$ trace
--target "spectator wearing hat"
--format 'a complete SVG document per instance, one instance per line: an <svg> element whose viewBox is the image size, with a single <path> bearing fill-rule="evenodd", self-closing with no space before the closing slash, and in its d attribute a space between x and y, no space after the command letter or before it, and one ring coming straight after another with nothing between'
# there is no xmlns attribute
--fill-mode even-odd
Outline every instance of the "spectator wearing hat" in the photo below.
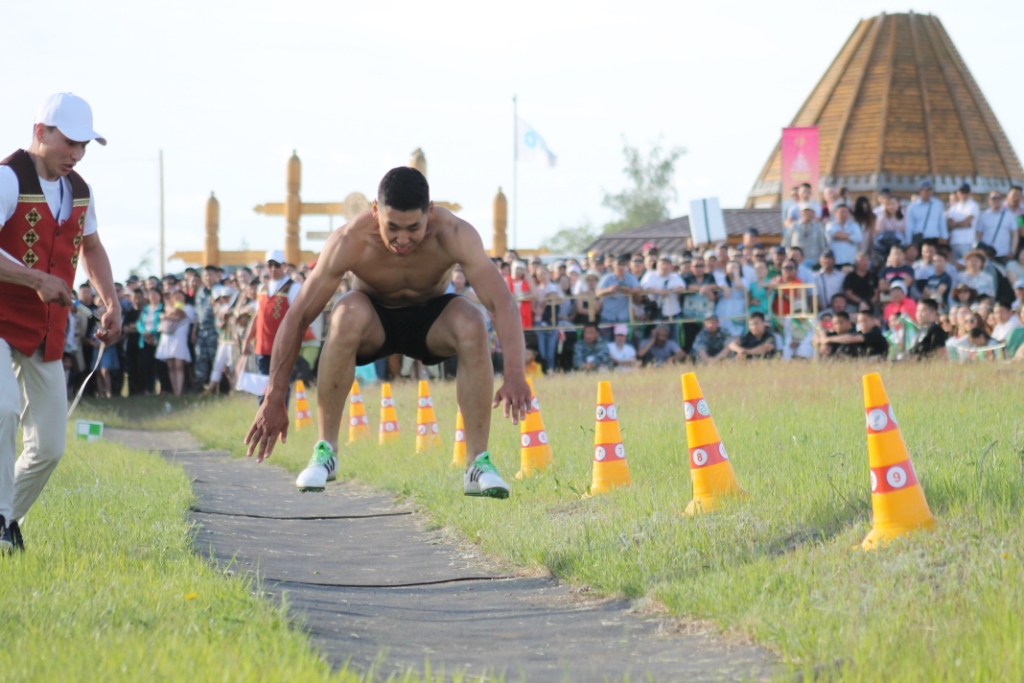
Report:
<svg viewBox="0 0 1024 683"><path fill-rule="evenodd" d="M593 372L610 366L611 362L608 344L600 338L599 329L595 323L589 322L583 327L582 337L576 344L574 350L573 367L577 370L588 372Z"/></svg>
<svg viewBox="0 0 1024 683"><path fill-rule="evenodd" d="M638 365L637 354L636 348L627 342L629 329L627 325L623 324L614 325L613 332L613 343L608 346L609 356L612 363L612 367L622 370L631 369Z"/></svg>
<svg viewBox="0 0 1024 683"><path fill-rule="evenodd" d="M917 305L907 294L908 286L901 280L894 280L890 287L890 300L883 310L883 319L887 321L894 315L905 315L916 322Z"/></svg>
<svg viewBox="0 0 1024 683"><path fill-rule="evenodd" d="M1017 253L1019 235L1016 226L1016 216L1003 205L1004 196L999 191L992 191L989 196L988 202L990 207L979 216L975 226L975 235L979 248L989 252L999 263L1005 263L1010 256Z"/></svg>
<svg viewBox="0 0 1024 683"><path fill-rule="evenodd" d="M815 284L819 310L823 310L829 307L832 301L832 297L838 294L844 294L844 283L846 275L835 268L835 261L834 254L830 249L826 249L818 259L819 269L811 281Z"/></svg>
<svg viewBox="0 0 1024 683"><path fill-rule="evenodd" d="M931 181L925 180L919 184L918 196L909 206L907 210L907 230L910 240L918 244L924 241L930 241L934 244L949 239L949 230L944 214L944 207L941 200L933 196L933 187Z"/></svg>
<svg viewBox="0 0 1024 683"><path fill-rule="evenodd" d="M639 347L638 354L644 365L660 366L670 362L674 363L684 360L688 354L670 336L670 330L669 326L662 324L656 326L652 335Z"/></svg>
<svg viewBox="0 0 1024 683"><path fill-rule="evenodd" d="M957 285L967 285L979 295L995 296L995 281L992 275L984 269L987 258L983 251L976 249L964 253L965 270L959 273L957 280Z"/></svg>
<svg viewBox="0 0 1024 683"><path fill-rule="evenodd" d="M255 320L250 327L245 343L245 354L255 351L258 371L262 374L269 375L272 348L280 325L285 315L298 296L301 286L285 275L285 258L283 250L268 250L265 256L266 267L269 278L258 290ZM288 393L284 403L288 404ZM263 397L258 397L261 404Z"/></svg>
<svg viewBox="0 0 1024 683"><path fill-rule="evenodd" d="M946 222L949 232L949 242L954 258L959 261L972 247L976 240L975 233L975 228L981 212L979 205L972 197L970 185L964 182L954 195L946 215Z"/></svg>
<svg viewBox="0 0 1024 683"><path fill-rule="evenodd" d="M728 358L731 352L727 346L734 337L722 328L718 316L714 314L709 314L704 321L703 329L696 336L693 346L693 355L696 363L713 363Z"/></svg>
<svg viewBox="0 0 1024 683"><path fill-rule="evenodd" d="M828 225L827 232L829 243L829 248L833 251L837 265L841 269L853 265L863 234L861 228L851 217L849 207L844 203L838 202L831 208L835 219Z"/></svg>
<svg viewBox="0 0 1024 683"><path fill-rule="evenodd" d="M748 360L754 358L761 358L766 359L774 357L776 353L776 346L775 337L768 328L764 315L759 312L750 313L748 321L748 332L738 339L735 339L728 344L728 348L734 353L737 360Z"/></svg>
<svg viewBox="0 0 1024 683"><path fill-rule="evenodd" d="M828 248L827 244L828 240L824 229L817 219L814 207L808 203L802 203L800 207L800 220L784 230L781 242L781 246L788 248L798 247L802 249L804 257L812 263L816 263L820 257L821 253Z"/></svg>
<svg viewBox="0 0 1024 683"><path fill-rule="evenodd" d="M597 295L603 297L603 304L601 312L601 322L605 324L622 323L629 322L631 299L633 295L643 293L638 280L629 270L631 254L622 254L616 260L611 272L606 273L599 283L597 289ZM605 335L611 335L609 330Z"/></svg>

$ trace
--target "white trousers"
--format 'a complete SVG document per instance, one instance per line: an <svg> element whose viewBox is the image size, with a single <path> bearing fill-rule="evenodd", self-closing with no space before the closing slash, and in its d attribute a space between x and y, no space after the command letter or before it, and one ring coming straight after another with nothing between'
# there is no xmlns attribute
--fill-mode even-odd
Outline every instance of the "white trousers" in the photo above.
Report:
<svg viewBox="0 0 1024 683"><path fill-rule="evenodd" d="M41 350L29 357L14 349L0 338L0 514L8 521L22 518L39 496L64 453L67 427L67 399L63 361L43 362ZM16 460L16 436L19 425L23 428L24 451Z"/></svg>
<svg viewBox="0 0 1024 683"><path fill-rule="evenodd" d="M233 372L234 366L234 343L218 343L216 354L210 379L211 383L216 383L220 382L226 369Z"/></svg>

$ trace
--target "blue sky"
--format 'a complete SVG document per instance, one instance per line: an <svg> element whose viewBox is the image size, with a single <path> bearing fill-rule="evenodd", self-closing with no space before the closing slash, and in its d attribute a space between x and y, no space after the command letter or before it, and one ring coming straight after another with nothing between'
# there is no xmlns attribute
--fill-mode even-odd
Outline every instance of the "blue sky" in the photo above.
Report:
<svg viewBox="0 0 1024 683"><path fill-rule="evenodd" d="M269 248L283 245L283 218L255 215L254 205L283 199L285 160L295 148L303 161L303 200L339 201L354 190L371 195L386 169L406 163L415 147L425 149L434 198L462 203L462 213L490 243L492 198L500 185L512 200L512 95L518 94L520 115L542 135L559 160L555 168L521 165L519 176L519 245L533 246L563 226L610 218L600 204L602 193L622 188L622 139L643 147L658 139L689 150L678 164L676 215L681 215L692 197L719 196L724 207L740 206L777 139L861 17L911 10L875 3L671 2L424 2L196 1L129 3L101 0L46 3L0 0L0 55L8 66L0 115L0 151L28 145L33 112L46 94L69 90L91 101L97 129L109 139L108 147L91 146L80 170L96 191L101 231L119 279L158 245L158 150L164 149L168 253L202 247L204 204L212 189L221 201L221 249ZM940 17L1020 155L1024 143L1024 92L1019 79L1020 47L1010 28L1023 25L1020 4L935 2L911 8ZM304 217L302 231L327 229L327 217Z"/></svg>

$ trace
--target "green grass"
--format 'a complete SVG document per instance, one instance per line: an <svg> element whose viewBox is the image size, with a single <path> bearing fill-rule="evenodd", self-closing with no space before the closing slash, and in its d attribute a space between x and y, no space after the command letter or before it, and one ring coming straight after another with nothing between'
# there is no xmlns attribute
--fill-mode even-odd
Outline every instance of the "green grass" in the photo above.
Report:
<svg viewBox="0 0 1024 683"><path fill-rule="evenodd" d="M436 525L455 527L487 551L522 566L541 568L605 594L653 598L678 615L712 620L726 631L743 634L778 652L793 670L842 662L830 671L847 681L1024 680L1024 538L1021 501L1024 475L1024 382L1015 366L926 364L890 366L755 363L702 369L697 374L740 481L751 494L714 514L691 520L680 515L691 493L678 370L611 375L633 480L631 488L583 500L590 481L596 376L545 378L535 383L556 461L550 472L514 486L508 502L463 498L459 471L449 468L455 413L454 386L435 383L432 390L446 448L428 455L414 455L415 385L394 386L403 439L393 447L379 448L374 441L345 449L339 476L359 479L416 499L431 515ZM939 530L903 539L876 553L853 550L870 528L870 506L861 374L880 369ZM234 398L171 414L162 424L186 426L207 445L239 453L256 405L252 399ZM508 478L518 469L518 430L495 417L491 453ZM305 465L317 434L313 428L293 432L271 460L295 472ZM363 387L368 407L378 404L379 388Z"/></svg>
<svg viewBox="0 0 1024 683"><path fill-rule="evenodd" d="M332 675L329 666L316 655L304 633L289 625L284 610L257 596L258 587L244 579L227 577L192 551L192 531L184 513L193 500L188 480L180 468L165 463L157 455L134 452L106 441L90 444L70 439L67 454L23 526L28 552L0 559L0 677L4 681L356 681L358 677L344 670Z"/></svg>

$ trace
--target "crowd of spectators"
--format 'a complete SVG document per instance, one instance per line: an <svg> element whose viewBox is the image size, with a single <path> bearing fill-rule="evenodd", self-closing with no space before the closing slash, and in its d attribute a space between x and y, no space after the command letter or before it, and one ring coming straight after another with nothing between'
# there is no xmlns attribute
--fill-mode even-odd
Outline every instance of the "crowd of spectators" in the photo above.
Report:
<svg viewBox="0 0 1024 683"><path fill-rule="evenodd" d="M769 244L751 227L738 245L720 244L668 255L650 243L636 254L597 254L546 261L538 256L524 261L513 251L496 260L520 306L522 321L536 366L547 372L631 367L678 362L712 363L727 360L867 357L893 360L937 356L960 360L983 358L1024 358L1024 206L1020 188L990 193L983 211L965 184L943 204L926 180L907 202L885 190L850 201L844 188L825 188L821 203L811 199L810 185L796 187L783 207L781 239Z"/></svg>
<svg viewBox="0 0 1024 683"><path fill-rule="evenodd" d="M863 195L851 203L842 189L826 188L820 203L812 199L809 185L797 186L783 206L781 240L771 245L751 227L737 245L721 244L669 254L648 243L640 253L523 260L513 250L494 261L517 300L526 337L528 374L631 368L680 362L715 363L727 360L879 358L1024 359L1024 204L1019 186L1007 193L990 192L983 211L965 184L944 204L925 181L908 203L881 189L872 202ZM301 288L310 266L268 262L229 271L211 266L161 278L132 276L116 286L124 313L122 341L104 350L87 393L100 396L229 391L251 349L259 289L287 277ZM78 288L79 307L70 314L64 361L70 394L78 390L102 351L93 334L99 315L94 290L86 282ZM457 374L457 358L447 361L442 368L425 368L410 359L391 358L357 370L365 379ZM328 317L323 315L305 337L297 375L312 381ZM469 298L487 314L461 269L454 269L449 291ZM500 342L491 329L492 356L497 373L503 370ZM337 296L350 288L346 279Z"/></svg>

